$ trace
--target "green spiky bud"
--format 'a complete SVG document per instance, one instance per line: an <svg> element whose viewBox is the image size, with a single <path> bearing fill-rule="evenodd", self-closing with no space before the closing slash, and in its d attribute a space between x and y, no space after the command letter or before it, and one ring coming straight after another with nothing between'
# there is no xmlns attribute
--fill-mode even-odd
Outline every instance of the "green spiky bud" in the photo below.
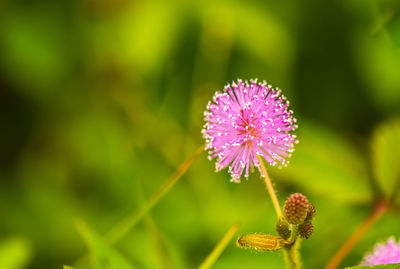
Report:
<svg viewBox="0 0 400 269"><path fill-rule="evenodd" d="M276 230L277 232L282 238L287 239L290 237L291 233L288 222L282 218L280 218L277 223L276 226Z"/></svg>
<svg viewBox="0 0 400 269"><path fill-rule="evenodd" d="M300 236L307 239L312 235L314 228L313 224L310 222L305 222L301 224L300 223L298 231Z"/></svg>
<svg viewBox="0 0 400 269"><path fill-rule="evenodd" d="M310 203L309 206L306 218L305 217L305 222L311 222L313 218L314 218L316 214L316 210L313 204Z"/></svg>
<svg viewBox="0 0 400 269"><path fill-rule="evenodd" d="M306 218L309 206L309 203L306 197L300 193L295 193L290 196L286 201L284 207L284 213L286 218L289 223L294 224L301 224L305 219Z"/></svg>

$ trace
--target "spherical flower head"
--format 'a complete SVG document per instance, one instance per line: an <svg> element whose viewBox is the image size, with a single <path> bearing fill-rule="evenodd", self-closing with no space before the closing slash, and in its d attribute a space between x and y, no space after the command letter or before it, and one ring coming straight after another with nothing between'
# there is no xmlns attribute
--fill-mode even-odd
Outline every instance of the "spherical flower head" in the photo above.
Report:
<svg viewBox="0 0 400 269"><path fill-rule="evenodd" d="M284 207L284 214L288 222L292 224L300 224L304 222L307 216L308 211L309 207L309 203L306 197L300 193L295 193L290 196L286 201Z"/></svg>
<svg viewBox="0 0 400 269"><path fill-rule="evenodd" d="M384 264L396 263L400 263L400 241L398 242L395 241L394 237L390 237L385 243L379 243L374 247L373 251L365 256L361 264L359 265L366 266L370 266Z"/></svg>
<svg viewBox="0 0 400 269"><path fill-rule="evenodd" d="M240 80L226 86L222 92L216 92L212 101L208 103L207 109L204 113L206 123L202 131L203 136L206 140L206 148L209 152L209 159L217 158L216 167L217 172L229 166L232 182L239 182L243 171L247 180L251 169L256 165L261 173L257 156L261 155L271 165L287 166L287 159L294 150L294 143L298 142L295 135L289 133L297 128L296 119L292 117L293 112L288 109L289 103L279 89L274 89L265 82L258 82L254 79L249 82Z"/></svg>

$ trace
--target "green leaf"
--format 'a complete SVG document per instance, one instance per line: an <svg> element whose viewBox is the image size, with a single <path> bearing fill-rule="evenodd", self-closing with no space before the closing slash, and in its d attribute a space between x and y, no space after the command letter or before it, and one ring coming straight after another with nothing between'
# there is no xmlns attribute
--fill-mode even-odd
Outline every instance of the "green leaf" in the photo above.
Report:
<svg viewBox="0 0 400 269"><path fill-rule="evenodd" d="M377 127L372 138L372 154L374 174L376 178L379 182L383 190L387 197L392 195L398 190L398 182L400 179L400 119L394 119Z"/></svg>
<svg viewBox="0 0 400 269"><path fill-rule="evenodd" d="M34 97L39 99L44 98L50 94L60 90L60 86L59 82L64 79L71 69L74 57L69 53L72 47L68 40L74 40L71 36L75 33L68 32L61 17L56 15L57 10L49 5L45 8L11 9L0 17L0 24L9 26L2 31L0 42L2 48L1 55L4 65L4 70L5 74L21 87L17 87L18 90L22 90ZM68 35L70 39L66 38Z"/></svg>
<svg viewBox="0 0 400 269"><path fill-rule="evenodd" d="M81 234L89 250L91 261L95 269L100 269L104 268L111 269L130 269L134 268L121 254L111 247L107 245L101 237L88 229L88 227L82 222L77 222L77 228Z"/></svg>
<svg viewBox="0 0 400 269"><path fill-rule="evenodd" d="M284 66L287 62L291 60L293 48L291 38L287 30L281 22L276 17L273 13L259 7L244 4L244 5L237 3L237 6L233 6L236 17L235 18L237 25L236 33L238 45L242 47L249 54L268 63L272 63L279 68ZM249 42L249 40L254 40L254 37L257 37L257 42ZM274 43L270 41L274 39ZM259 34L261 32L264 34Z"/></svg>
<svg viewBox="0 0 400 269"><path fill-rule="evenodd" d="M114 47L115 53L120 56L121 61L127 61L139 67L141 72L150 72L159 69L168 58L174 48L182 26L181 21L182 17L177 6L167 2L161 1L155 5L147 1L140 5L135 5L127 6L123 16L120 17L115 27L109 25L106 27L107 31L102 30L96 33L100 42L108 40L110 32L114 34L116 28L118 40L115 43L119 45Z"/></svg>
<svg viewBox="0 0 400 269"><path fill-rule="evenodd" d="M347 267L344 269L366 269L370 268L377 269L396 269L400 268L400 263L391 264L386 264L371 266L357 266Z"/></svg>
<svg viewBox="0 0 400 269"><path fill-rule="evenodd" d="M393 42L396 46L398 50L399 54L400 52L400 16L399 11L395 12L393 8L388 8L389 12L388 10L383 16L385 16L390 17L385 25L387 31Z"/></svg>
<svg viewBox="0 0 400 269"><path fill-rule="evenodd" d="M1 242L0 243L0 268L16 269L21 268L25 268L28 264L30 260L32 255L32 251L30 243L26 239L18 237L7 239Z"/></svg>
<svg viewBox="0 0 400 269"><path fill-rule="evenodd" d="M400 56L399 49L385 39L379 38L374 38L367 36L361 36L355 40L357 49L354 54L358 70L362 79L367 84L364 88L370 99L378 109L388 112L392 111L399 106L400 98L400 91L398 90L400 86L400 77L398 71L400 68Z"/></svg>
<svg viewBox="0 0 400 269"><path fill-rule="evenodd" d="M63 269L74 269L74 268L70 266L65 265L64 264Z"/></svg>
<svg viewBox="0 0 400 269"><path fill-rule="evenodd" d="M343 202L365 202L369 197L369 193L365 161L357 150L343 138L330 131L325 129L320 126L306 122L302 122L297 133L299 142L288 167L275 172L277 176L283 176L283 179L296 183L305 188L307 192L325 196Z"/></svg>

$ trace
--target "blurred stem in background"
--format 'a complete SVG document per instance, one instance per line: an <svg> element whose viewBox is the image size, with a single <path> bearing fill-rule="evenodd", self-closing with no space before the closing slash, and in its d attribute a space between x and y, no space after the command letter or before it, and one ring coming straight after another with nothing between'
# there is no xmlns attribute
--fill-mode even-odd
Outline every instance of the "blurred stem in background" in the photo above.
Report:
<svg viewBox="0 0 400 269"><path fill-rule="evenodd" d="M351 250L365 234L387 211L390 205L388 202L382 201L377 203L373 210L369 215L355 230L345 243L341 247L336 253L325 268L326 269L334 269L338 267L342 261L348 254Z"/></svg>
<svg viewBox="0 0 400 269"><path fill-rule="evenodd" d="M106 239L110 246L116 243L126 235L139 221L143 219L146 215L169 191L178 181L187 170L193 162L204 150L205 145L202 145L197 149L193 155L189 157L161 187L149 198L143 202L139 209L135 210L132 214L118 224L107 234ZM161 243L157 241L160 239L158 234L154 233L156 228L154 223L150 217L146 221L146 225L148 229L152 232L153 239L159 243ZM77 262L77 264L85 263L88 256L82 256ZM162 258L160 261L163 262Z"/></svg>
<svg viewBox="0 0 400 269"><path fill-rule="evenodd" d="M153 244L154 248L157 258L157 262L158 268L175 268L170 254L167 248L167 246L163 239L162 235L159 230L151 214L146 214L143 219L146 230L147 230ZM135 196L138 204L142 204L145 199L143 188L141 181L137 181L135 189L137 194Z"/></svg>
<svg viewBox="0 0 400 269"><path fill-rule="evenodd" d="M291 240L293 244L284 248L283 249L285 257L286 262L288 267L294 269L301 267L298 250L299 244L297 238L297 231L292 231L292 236ZM262 157L258 154L257 158L260 164L261 169L266 187L268 191L279 220L283 218L282 212L274 189L271 181L264 165Z"/></svg>
<svg viewBox="0 0 400 269"><path fill-rule="evenodd" d="M107 240L111 245L115 243L125 236L133 226L137 224L153 207L161 198L168 193L168 192L176 183L187 170L195 159L204 151L204 145L200 146L194 154L186 160L168 180L147 200L141 205L139 209L135 210L132 214L118 224L109 232L107 236Z"/></svg>
<svg viewBox="0 0 400 269"><path fill-rule="evenodd" d="M385 198L385 196L381 190L379 184L374 179L374 177L370 177L373 186L377 186L379 191L378 194L378 202L376 202L374 207L371 213L367 217L354 231L347 240L340 248L332 258L329 262L325 269L333 269L337 268L352 249L366 233L392 206L394 206L400 185L400 172L397 172L397 176L395 181L393 185L392 193L389 195L389 199Z"/></svg>
<svg viewBox="0 0 400 269"><path fill-rule="evenodd" d="M199 267L199 269L207 269L212 267L223 251L236 233L240 226L240 222L236 222L228 231L212 251L206 258Z"/></svg>

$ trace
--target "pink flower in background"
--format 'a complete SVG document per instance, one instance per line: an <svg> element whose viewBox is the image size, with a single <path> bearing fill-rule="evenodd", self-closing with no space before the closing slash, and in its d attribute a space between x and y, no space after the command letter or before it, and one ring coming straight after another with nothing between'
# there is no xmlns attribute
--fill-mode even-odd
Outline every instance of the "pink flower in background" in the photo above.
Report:
<svg viewBox="0 0 400 269"><path fill-rule="evenodd" d="M400 241L398 242L395 241L394 237L390 237L385 243L379 243L374 247L373 251L365 256L361 264L359 265L366 266L370 266L384 264L396 263L400 263Z"/></svg>
<svg viewBox="0 0 400 269"><path fill-rule="evenodd" d="M294 149L294 143L297 143L296 136L289 133L297 128L296 120L292 115L292 111L288 110L289 103L279 89L274 89L265 82L258 82L252 79L250 83L239 79L236 83L228 84L222 92L216 92L212 101L208 103L207 109L204 113L206 122L202 131L203 136L206 140L206 147L209 151L210 159L217 158L216 169L218 171L228 166L232 181L239 182L244 170L246 180L249 175L249 171L253 166L260 167L256 155L261 155L271 165L281 165L286 166L287 161Z"/></svg>

